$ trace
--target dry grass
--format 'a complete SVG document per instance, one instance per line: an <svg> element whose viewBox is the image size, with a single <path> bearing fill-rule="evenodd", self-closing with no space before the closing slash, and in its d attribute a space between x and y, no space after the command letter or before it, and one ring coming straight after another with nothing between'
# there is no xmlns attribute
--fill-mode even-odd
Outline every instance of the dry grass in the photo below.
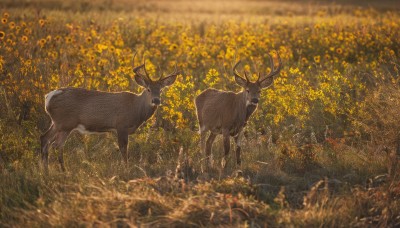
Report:
<svg viewBox="0 0 400 228"><path fill-rule="evenodd" d="M225 171L217 169L208 173L201 173L200 164L180 159L183 164L180 169L183 179L175 177L174 169L178 162L160 161L150 164L149 158L145 158L138 164L132 162L129 168L122 164L116 150L110 150L111 138L100 143L94 139L82 141L74 137L67 144L66 149L70 154L66 158L68 172L61 173L53 153L49 175L43 175L35 163L14 164L1 172L1 208L0 221L3 226L26 226L30 227L45 226L151 226L167 227L194 226L242 226L246 225L261 226L299 226L303 227L318 226L338 227L374 225L394 226L400 222L398 215L400 191L399 172L397 168L390 175L376 176L387 172L388 156L383 152L374 152L357 150L340 143L335 150L326 147L319 149L316 161L318 165L305 171L286 167L291 161L282 162L282 155L279 149L263 148L246 154L242 171L238 172L231 166ZM245 144L244 151L251 151L253 144ZM81 153L92 154L90 162ZM84 152L82 147L87 147L88 151ZM375 159L368 159L371 155Z"/></svg>

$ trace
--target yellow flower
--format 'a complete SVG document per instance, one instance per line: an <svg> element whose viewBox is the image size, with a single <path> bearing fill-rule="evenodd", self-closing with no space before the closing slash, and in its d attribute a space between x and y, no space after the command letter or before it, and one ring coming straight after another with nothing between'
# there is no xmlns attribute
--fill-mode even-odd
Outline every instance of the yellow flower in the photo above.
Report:
<svg viewBox="0 0 400 228"><path fill-rule="evenodd" d="M318 56L320 55L316 56L315 55L314 60L316 63L320 63L320 56Z"/></svg>
<svg viewBox="0 0 400 228"><path fill-rule="evenodd" d="M10 22L9 25L10 30L11 29L15 28L15 22Z"/></svg>
<svg viewBox="0 0 400 228"><path fill-rule="evenodd" d="M0 39L4 39L5 35L6 34L2 31L0 31Z"/></svg>
<svg viewBox="0 0 400 228"><path fill-rule="evenodd" d="M65 39L66 43L71 43L72 42L72 38L70 37L66 37Z"/></svg>
<svg viewBox="0 0 400 228"><path fill-rule="evenodd" d="M22 41L23 42L27 42L28 41L28 37L24 35L24 37L23 35L21 39Z"/></svg>
<svg viewBox="0 0 400 228"><path fill-rule="evenodd" d="M40 39L38 42L39 45L42 49L46 43L46 39Z"/></svg>
<svg viewBox="0 0 400 228"><path fill-rule="evenodd" d="M172 50L176 50L178 47L178 45L176 44L172 44L169 49Z"/></svg>
<svg viewBox="0 0 400 228"><path fill-rule="evenodd" d="M325 60L329 61L331 58L329 54L325 54L324 59L325 57Z"/></svg>
<svg viewBox="0 0 400 228"><path fill-rule="evenodd" d="M39 23L42 28L45 24L45 20L44 19L41 19L40 18Z"/></svg>
<svg viewBox="0 0 400 228"><path fill-rule="evenodd" d="M8 18L9 17L9 13L8 12L4 12L3 16L4 18Z"/></svg>
<svg viewBox="0 0 400 228"><path fill-rule="evenodd" d="M337 48L336 51L338 54L342 54L343 52L344 51L340 48Z"/></svg>
<svg viewBox="0 0 400 228"><path fill-rule="evenodd" d="M5 24L6 24L8 20L6 19L8 18L2 18L2 23Z"/></svg>
<svg viewBox="0 0 400 228"><path fill-rule="evenodd" d="M91 43L92 39L91 37L87 37L86 40L87 43Z"/></svg>

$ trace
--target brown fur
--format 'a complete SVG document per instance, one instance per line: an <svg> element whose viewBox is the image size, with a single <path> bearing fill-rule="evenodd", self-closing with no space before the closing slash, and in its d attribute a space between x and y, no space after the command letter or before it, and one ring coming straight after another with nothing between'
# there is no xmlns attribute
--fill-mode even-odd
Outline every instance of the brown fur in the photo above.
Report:
<svg viewBox="0 0 400 228"><path fill-rule="evenodd" d="M139 95L128 92L110 93L98 91L88 90L77 88L65 88L61 89L62 93L53 96L49 103L48 111L53 123L57 123L55 127L57 130L70 131L76 128L80 124L84 126L87 131L94 132L105 132L122 128L129 128L131 133L143 123L152 116L156 109L156 106L152 106L149 101L150 93L146 90Z"/></svg>
<svg viewBox="0 0 400 228"><path fill-rule="evenodd" d="M228 91L223 91L212 89L207 89L200 94L195 100L198 118L201 131L210 131L216 134L222 134L222 129L229 129L229 134L234 137L240 131L244 124L246 120L246 111L245 113L246 105L245 96L244 92L236 93Z"/></svg>
<svg viewBox="0 0 400 228"><path fill-rule="evenodd" d="M62 147L71 131L76 130L83 132L103 132L116 131L118 136L118 145L125 162L127 163L128 159L127 153L128 135L133 133L146 121L153 115L158 106L161 102L160 96L162 88L173 84L176 78L179 73L176 68L174 72L166 77L157 81L152 81L147 75L143 75L138 71L146 66L144 64L135 68L134 71L136 73L135 80L139 85L147 88L140 94L135 94L128 92L121 92L113 93L89 90L77 88L63 88L51 93L46 96L46 110L52 121L50 128L41 136L41 150L42 160L46 173L48 169L48 150L51 145L57 149ZM59 162L63 171L65 171L62 151L59 151Z"/></svg>
<svg viewBox="0 0 400 228"><path fill-rule="evenodd" d="M233 69L236 83L242 87L243 91L236 93L229 91L223 91L212 89L207 89L195 98L195 103L200 130L201 140L201 151L206 155L207 167L210 163L210 159L213 142L218 134L223 134L224 151L225 155L222 161L222 166L225 167L230 148L230 136L234 137L236 145L236 154L237 164L241 165L240 153L241 149L240 144L240 135L252 113L256 110L260 96L261 89L269 87L273 82L273 76L279 73L281 66L281 61L278 54L279 62L279 67L275 70L271 57L271 73L260 80L260 73L256 82L250 82L247 77L247 73L245 72L246 80L237 73L236 68L240 62L236 63ZM211 132L207 140L206 135L209 130Z"/></svg>

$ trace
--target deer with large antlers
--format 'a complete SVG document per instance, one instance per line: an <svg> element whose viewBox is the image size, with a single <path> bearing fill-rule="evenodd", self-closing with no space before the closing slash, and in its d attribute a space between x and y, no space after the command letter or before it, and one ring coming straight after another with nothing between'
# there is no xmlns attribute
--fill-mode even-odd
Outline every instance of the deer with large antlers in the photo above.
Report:
<svg viewBox="0 0 400 228"><path fill-rule="evenodd" d="M224 153L225 155L222 161L222 166L225 167L230 148L230 136L233 136L236 146L236 164L241 165L241 154L240 135L249 118L257 107L260 97L261 89L269 87L273 82L273 77L279 73L282 65L279 55L276 56L279 60L279 66L275 68L273 58L269 55L271 63L271 72L267 75L258 74L258 78L255 82L251 82L248 77L246 70L244 73L245 79L238 73L236 69L240 63L240 59L234 66L233 71L236 83L244 89L240 92L236 93L229 91L224 91L208 88L195 98L195 102L200 131L200 136L201 152L205 153L207 164L209 167L212 145L217 135L222 134L223 136ZM207 132L211 132L206 142Z"/></svg>
<svg viewBox="0 0 400 228"><path fill-rule="evenodd" d="M176 66L174 72L164 78L161 76L159 80L154 81L148 76L145 63L141 65L133 68L135 75L134 79L138 85L146 89L140 94L136 94L129 92L116 92L114 93L89 90L78 88L64 88L55 90L49 93L45 97L45 109L51 120L51 127L40 137L41 143L41 152L42 162L47 173L48 167L48 152L50 145L57 150L62 147L71 131L76 130L82 133L98 133L116 131L118 140L119 149L126 164L128 160L127 150L128 140L128 135L133 133L156 112L157 106L161 104L160 94L163 88L171 85L175 82L176 78L179 73ZM62 170L65 170L62 150L59 150L58 159ZM140 71L144 69L144 74Z"/></svg>

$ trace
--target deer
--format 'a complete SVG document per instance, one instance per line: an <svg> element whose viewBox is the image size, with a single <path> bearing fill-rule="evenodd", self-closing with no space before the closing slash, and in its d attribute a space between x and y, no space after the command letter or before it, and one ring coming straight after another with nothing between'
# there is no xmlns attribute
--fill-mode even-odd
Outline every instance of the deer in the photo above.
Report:
<svg viewBox="0 0 400 228"><path fill-rule="evenodd" d="M141 65L133 68L134 79L138 85L145 89L139 94L135 94L131 92L107 92L68 87L55 90L48 93L45 97L45 110L51 119L51 125L47 131L40 137L41 145L41 158L45 171L48 172L48 151L50 146L59 151L58 158L62 171L65 171L63 156L62 148L65 142L72 131L77 131L82 134L86 134L110 132L117 132L118 146L125 164L128 164L128 156L127 152L128 140L128 135L132 134L145 122L152 117L161 102L160 96L163 89L173 84L180 73L177 69L177 65L172 73L164 77L162 74L158 80L153 81L146 70L146 62Z"/></svg>
<svg viewBox="0 0 400 228"><path fill-rule="evenodd" d="M213 143L217 136L222 134L223 138L224 157L221 162L222 167L225 168L230 149L230 137L233 137L236 147L236 165L241 166L241 151L240 136L243 129L246 125L248 120L252 114L257 108L260 98L261 90L271 86L275 75L279 74L282 64L279 54L276 55L280 63L276 69L272 56L268 54L271 66L271 72L267 75L263 75L259 71L257 80L252 83L249 79L246 71L244 71L245 79L237 71L237 67L241 64L241 59L235 64L232 70L236 84L242 87L242 91L237 93L230 91L225 91L209 88L200 93L195 99L195 104L199 126L200 138L200 151L205 154L206 166L211 167L210 159ZM210 131L207 141L206 140L208 131Z"/></svg>

